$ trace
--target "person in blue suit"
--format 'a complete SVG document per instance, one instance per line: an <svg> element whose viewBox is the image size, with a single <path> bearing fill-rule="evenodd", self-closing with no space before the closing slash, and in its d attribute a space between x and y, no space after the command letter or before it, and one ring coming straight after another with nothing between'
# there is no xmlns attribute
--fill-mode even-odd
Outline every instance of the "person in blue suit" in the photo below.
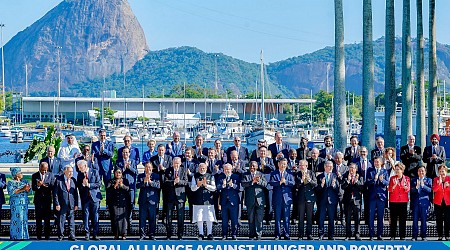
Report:
<svg viewBox="0 0 450 250"><path fill-rule="evenodd" d="M282 133L280 132L276 132L275 135L275 142L269 145L268 149L271 153L273 159L276 166L278 166L277 162L281 159L283 158L287 159L289 156L290 145L282 140Z"/></svg>
<svg viewBox="0 0 450 250"><path fill-rule="evenodd" d="M138 148L132 145L132 137L129 135L125 135L123 139L124 143L124 146L118 149L117 160L118 161L119 161L123 159L123 155L122 151L126 148L128 148L130 152L130 154L129 158L134 160L136 163L136 165L139 165L140 161L140 153Z"/></svg>
<svg viewBox="0 0 450 250"><path fill-rule="evenodd" d="M374 240L373 239L375 233L374 229L375 213L377 214L377 240L383 240L382 236L384 224L383 225L385 207L387 196L387 188L389 184L389 175L387 170L382 167L383 162L383 158L379 156L374 157L373 165L374 167L368 169L366 184L369 194L369 234L370 240Z"/></svg>
<svg viewBox="0 0 450 250"><path fill-rule="evenodd" d="M176 130L173 134L173 141L166 144L166 154L171 156L172 158L176 157L180 157L181 158L186 147L186 145L185 144L180 142L180 133L177 131Z"/></svg>
<svg viewBox="0 0 450 250"><path fill-rule="evenodd" d="M234 146L231 146L227 149L226 153L228 162L226 163L231 163L231 155L232 151L237 151L239 160L240 160L247 164L250 158L249 159L250 155L249 152L247 148L241 145L241 137L239 136L235 136L234 139Z"/></svg>
<svg viewBox="0 0 450 250"><path fill-rule="evenodd" d="M216 183L217 189L220 193L220 200L222 215L222 240L226 240L228 232L228 222L231 221L231 228L232 240L237 240L237 236L238 216L240 200L239 199L239 195L241 184L241 180L239 175L232 173L232 168L231 164L226 163L223 167L224 173L220 175Z"/></svg>
<svg viewBox="0 0 450 250"><path fill-rule="evenodd" d="M136 187L140 189L138 201L139 207L139 226L140 240L143 240L146 236L146 222L148 219L149 229L148 235L150 240L155 240L157 208L159 207L160 195L159 197L160 181L160 177L158 173L153 171L153 166L150 161L145 164L145 172L138 175Z"/></svg>
<svg viewBox="0 0 450 250"><path fill-rule="evenodd" d="M412 209L413 216L412 241L417 240L418 234L418 223L420 219L421 224L420 233L422 240L426 241L427 233L427 216L430 205L430 195L432 191L432 179L426 177L426 170L424 166L419 166L417 174L418 177L413 178L411 182L410 197L410 205Z"/></svg>
<svg viewBox="0 0 450 250"><path fill-rule="evenodd" d="M145 166L147 162L150 162L151 157L152 157L158 154L156 147L156 142L154 139L150 139L147 141L147 145L149 150L144 152L143 155L142 160L142 164Z"/></svg>
<svg viewBox="0 0 450 250"><path fill-rule="evenodd" d="M337 175L333 171L333 161L326 161L324 165L324 172L317 176L317 182L318 184L317 189L318 197L319 221L319 240L323 240L324 234L324 226L325 216L328 215L328 240L334 240L334 219L336 212L337 206L339 199L339 194L340 186L339 181Z"/></svg>
<svg viewBox="0 0 450 250"><path fill-rule="evenodd" d="M280 158L278 161L278 169L272 172L270 176L270 180L269 184L273 187L272 204L274 209L275 221L275 240L280 239L281 231L280 227L281 219L283 219L284 235L285 240L290 240L290 208L292 204L292 190L295 184L295 179L291 172L286 170L287 166L287 158Z"/></svg>
<svg viewBox="0 0 450 250"><path fill-rule="evenodd" d="M0 191L1 189L0 196L0 224L1 226L2 210L2 205L6 203L4 194L3 189L6 189L7 186L6 181L6 175L2 173L0 173Z"/></svg>
<svg viewBox="0 0 450 250"><path fill-rule="evenodd" d="M102 195L100 191L101 181L100 175L95 169L89 168L87 162L83 160L79 160L77 166L80 171L79 175L77 177L77 185L81 201L83 212L83 222L85 234L85 239L90 241L90 230L89 219L91 219L92 227L93 228L92 237L93 240L101 240L98 236L99 228L99 214L100 202L102 199Z"/></svg>
<svg viewBox="0 0 450 250"><path fill-rule="evenodd" d="M92 145L92 152L97 159L99 166L99 173L102 178L105 185L106 186L111 178L112 168L113 168L112 159L114 152L114 143L106 139L106 130L102 128L99 132L99 141L94 142Z"/></svg>

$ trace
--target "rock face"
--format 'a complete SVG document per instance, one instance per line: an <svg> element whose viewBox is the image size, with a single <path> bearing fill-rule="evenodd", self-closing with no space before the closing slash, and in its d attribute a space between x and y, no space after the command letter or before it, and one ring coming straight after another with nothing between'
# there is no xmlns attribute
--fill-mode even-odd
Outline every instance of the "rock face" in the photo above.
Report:
<svg viewBox="0 0 450 250"><path fill-rule="evenodd" d="M5 82L7 89L12 88L17 91L24 91L25 81L25 63L28 67L28 75L29 91L47 95L57 95L57 89L59 64L61 75L61 90L62 96L70 84L125 71L131 68L136 62L144 57L148 50L144 33L127 0L65 0L29 27L12 38L5 46Z"/></svg>

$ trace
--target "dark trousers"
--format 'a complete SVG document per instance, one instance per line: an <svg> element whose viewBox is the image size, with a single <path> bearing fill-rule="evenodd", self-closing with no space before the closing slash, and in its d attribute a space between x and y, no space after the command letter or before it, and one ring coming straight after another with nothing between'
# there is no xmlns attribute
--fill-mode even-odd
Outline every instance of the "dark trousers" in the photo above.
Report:
<svg viewBox="0 0 450 250"><path fill-rule="evenodd" d="M262 236L263 224L264 208L264 204L260 205L259 206L256 202L252 205L247 207L248 214L249 232L249 236L253 238L254 237L260 237Z"/></svg>
<svg viewBox="0 0 450 250"><path fill-rule="evenodd" d="M401 239L405 238L406 234L406 229L407 207L407 202L390 202L390 213L391 219L390 232L390 236L392 237L396 237L397 225L397 220L399 223L399 235Z"/></svg>
<svg viewBox="0 0 450 250"><path fill-rule="evenodd" d="M370 200L369 195L370 197L369 190L368 192L367 190L363 192L363 210L364 208L363 214L363 218L365 222L366 225L369 225L369 221L370 207Z"/></svg>
<svg viewBox="0 0 450 250"><path fill-rule="evenodd" d="M268 220L270 222L272 218L272 192L274 191L265 189L264 190L265 199L266 203L264 209L264 219L267 223Z"/></svg>
<svg viewBox="0 0 450 250"><path fill-rule="evenodd" d="M185 208L185 204L183 201L182 203L178 202L176 203L173 201L167 204L166 218L167 226L167 237L172 237L173 235L172 220L173 222L172 216L174 208L176 207L177 211L177 235L178 237L182 237L184 233L184 220Z"/></svg>
<svg viewBox="0 0 450 250"><path fill-rule="evenodd" d="M112 170L105 171L100 165L100 168L99 173L101 177L103 180L105 187L106 187L109 182L109 181L111 178L111 174Z"/></svg>
<svg viewBox="0 0 450 250"><path fill-rule="evenodd" d="M384 217L385 201L383 201L379 199L375 199L370 202L369 211L370 209L369 218L369 237L374 237L375 231L374 233L374 229L375 213L377 213L377 237L382 237L384 224Z"/></svg>
<svg viewBox="0 0 450 250"><path fill-rule="evenodd" d="M299 226L298 224L299 237L303 237L305 229L304 228L304 223L305 215L306 213L306 236L310 236L312 235L312 231L313 215L314 202L303 202L299 204L298 205L298 210Z"/></svg>
<svg viewBox="0 0 450 250"><path fill-rule="evenodd" d="M343 221L344 219L344 214L345 214L344 210L344 206L343 197L339 197L338 202L338 209L336 209L336 214L335 219L338 221ZM339 213L338 215L338 211L339 209Z"/></svg>
<svg viewBox="0 0 450 250"><path fill-rule="evenodd" d="M74 214L74 210L72 209L64 211L58 211L58 228L57 226L58 232L58 236L64 236L64 231L66 218L69 224L69 237L71 238L75 238L75 229Z"/></svg>
<svg viewBox="0 0 450 250"><path fill-rule="evenodd" d="M443 201L441 205L437 205L437 204L434 205L434 209L436 217L436 222L438 237L449 237L450 229L450 205L446 205L444 201Z"/></svg>
<svg viewBox="0 0 450 250"><path fill-rule="evenodd" d="M82 204L83 212L83 221L84 231L87 237L88 236L90 235L90 231L89 220L91 220L92 227L93 229L93 233L92 231L93 236L97 236L98 235L99 227L99 212L100 202L95 202L90 199L86 202L87 203Z"/></svg>
<svg viewBox="0 0 450 250"><path fill-rule="evenodd" d="M298 206L298 202L293 202L292 207L292 214L291 219L295 220L296 219L298 220L299 213ZM297 192L299 192L295 189L293 189L292 192L292 197L297 197Z"/></svg>
<svg viewBox="0 0 450 250"><path fill-rule="evenodd" d="M356 236L357 234L359 237L360 231L360 215L361 205L359 204L355 204L352 199L352 201L345 204L345 208L346 216L345 214L346 226L346 237ZM354 223L354 234L352 234L351 227L351 221L353 217Z"/></svg>
<svg viewBox="0 0 450 250"><path fill-rule="evenodd" d="M42 238L42 232L44 228L44 236L47 240L50 236L51 228L50 224L51 216L52 212L51 203L47 203L49 204L40 204L35 206L36 222L36 230L37 238L40 239ZM44 221L44 225L43 226L42 221Z"/></svg>
<svg viewBox="0 0 450 250"><path fill-rule="evenodd" d="M417 238L419 229L418 230L418 225L419 219L421 223L420 232L420 236L423 238L427 237L427 227L426 223L429 206L417 205L415 206L410 206L412 207L413 217L412 236L413 238Z"/></svg>
<svg viewBox="0 0 450 250"><path fill-rule="evenodd" d="M237 232L238 218L239 207L237 203L233 206L228 200L227 203L222 205L221 207L222 217L222 236L227 236L228 232L228 221L231 220L231 230L232 236L237 236Z"/></svg>
<svg viewBox="0 0 450 250"><path fill-rule="evenodd" d="M145 237L146 235L146 221L148 220L149 229L148 234L150 236L155 236L156 227L156 223L157 205L144 204L140 204L139 207L139 232L141 237Z"/></svg>
<svg viewBox="0 0 450 250"><path fill-rule="evenodd" d="M280 204L274 204L275 225L275 235L276 237L280 237L281 233L281 220L283 220L284 234L285 237L290 237L290 205L288 205L281 201Z"/></svg>
<svg viewBox="0 0 450 250"><path fill-rule="evenodd" d="M319 228L319 236L323 236L324 234L324 224L326 215L328 215L328 237L334 237L334 217L336 213L337 205L338 204L330 204L327 202L320 204L320 205L319 211L320 209Z"/></svg>
<svg viewBox="0 0 450 250"><path fill-rule="evenodd" d="M127 225L128 223L127 234L130 235L131 235L132 224L132 220L133 210L135 206L135 198L136 190L134 189L129 189L130 199L130 203L128 209L129 214L127 216Z"/></svg>

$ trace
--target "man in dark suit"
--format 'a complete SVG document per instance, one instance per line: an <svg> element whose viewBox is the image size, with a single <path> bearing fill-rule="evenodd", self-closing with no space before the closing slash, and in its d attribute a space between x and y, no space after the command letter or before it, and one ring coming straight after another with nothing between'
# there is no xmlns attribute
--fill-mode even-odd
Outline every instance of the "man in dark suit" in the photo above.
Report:
<svg viewBox="0 0 450 250"><path fill-rule="evenodd" d="M131 235L132 221L132 216L135 203L136 185L136 180L138 172L137 168L137 164L138 164L135 160L130 157L131 153L129 148L125 147L122 151L122 158L116 162L116 167L120 168L123 174L123 178L127 179L129 184L129 188L130 202L128 209L129 213L128 218L128 235Z"/></svg>
<svg viewBox="0 0 450 250"><path fill-rule="evenodd" d="M258 165L257 161L251 161L249 165L249 171L243 175L241 184L244 189L244 201L247 208L249 219L248 217L249 229L249 238L254 239L261 240L263 227L264 207L266 202L264 193L267 188L267 181L264 176L261 172L257 171Z"/></svg>
<svg viewBox="0 0 450 250"><path fill-rule="evenodd" d="M50 223L52 212L52 206L51 206L53 197L52 192L54 185L55 180L53 174L50 172L48 172L48 166L47 162L41 162L39 165L39 171L32 175L32 189L35 193L34 196L34 200L36 219L36 229L37 239L40 240L42 239L42 221L44 221L44 236L47 241L50 237L51 228Z"/></svg>
<svg viewBox="0 0 450 250"><path fill-rule="evenodd" d="M261 146L259 150L259 159L258 157L256 161L258 164L258 171L265 175L266 180L270 180L270 175L275 169L275 167L272 159L266 156L268 152L267 147L263 146ZM264 216L264 220L265 220L267 225L270 225L272 210L272 186L268 185L266 190L264 190L266 203L265 208Z"/></svg>
<svg viewBox="0 0 450 250"><path fill-rule="evenodd" d="M293 173L298 171L298 166L299 160L297 158L297 151L295 149L291 148L289 151L287 161L288 161L287 170Z"/></svg>
<svg viewBox="0 0 450 250"><path fill-rule="evenodd" d="M438 176L438 167L441 165L445 164L446 156L445 150L444 147L439 145L440 137L438 134L432 134L430 137L431 142L430 146L425 147L423 155L423 161L427 164L427 168L426 171L427 177L432 179Z"/></svg>
<svg viewBox="0 0 450 250"><path fill-rule="evenodd" d="M350 145L352 146L347 147L344 152L344 160L349 164L359 157L360 146L357 144L359 143L358 138L356 135L354 135L350 137Z"/></svg>
<svg viewBox="0 0 450 250"><path fill-rule="evenodd" d="M88 164L88 168L91 168L96 170L99 171L99 167L98 165L97 158L95 158L93 154L90 153L91 149L90 145L87 144L83 146L81 154L82 154L81 156L76 158L75 161L75 166L77 166L77 162L80 160L85 160ZM78 168L77 171L79 171Z"/></svg>
<svg viewBox="0 0 450 250"><path fill-rule="evenodd" d="M159 193L160 185L160 178L158 174L153 172L153 166L149 161L145 165L145 172L138 175L137 180L137 188L140 189L138 201L139 207L139 226L140 240L144 239L146 235L146 221L148 218L149 227L149 231L148 233L150 241L155 239L156 225L156 218L158 206L160 199Z"/></svg>
<svg viewBox="0 0 450 250"><path fill-rule="evenodd" d="M62 240L64 236L64 231L65 223L66 217L69 225L69 241L76 241L75 234L75 230L74 213L78 208L78 191L75 178L73 178L73 168L69 165L64 168L63 175L61 175L56 178L53 194L53 203L54 203L58 218L58 225L57 229L58 233L58 241Z"/></svg>
<svg viewBox="0 0 450 250"><path fill-rule="evenodd" d="M305 159L299 161L299 171L295 173L295 179L297 190L296 200L295 201L298 205L298 210L299 224L298 228L299 232L299 240L303 240L305 230L304 229L304 219L306 213L306 234L307 240L313 240L312 233L313 213L314 203L316 202L316 198L315 189L317 185L317 180L315 175L312 171L307 169L308 163Z"/></svg>
<svg viewBox="0 0 450 250"><path fill-rule="evenodd" d="M186 147L186 145L185 144L180 142L180 133L177 131L176 130L173 134L173 141L169 143L166 144L166 154L172 157L179 157L181 158Z"/></svg>
<svg viewBox="0 0 450 250"><path fill-rule="evenodd" d="M346 235L345 240L349 240L353 235L355 238L355 240L361 240L360 235L360 215L362 199L362 191L364 187L364 182L362 176L359 176L357 169L357 165L354 163L350 163L348 172L345 173L342 178L341 187L344 191L343 202L344 203L346 216L345 217L346 221L345 225L346 229ZM351 227L351 223L353 217L354 223L354 232L352 235Z"/></svg>
<svg viewBox="0 0 450 250"><path fill-rule="evenodd" d="M275 240L279 239L281 235L281 219L283 220L284 234L284 240L290 240L290 208L292 204L292 190L295 184L295 180L293 175L290 172L286 171L287 165L287 158L280 158L278 161L278 169L272 172L271 175L269 184L273 187L273 195L272 202L274 210L275 218Z"/></svg>
<svg viewBox="0 0 450 250"><path fill-rule="evenodd" d="M310 152L311 152L311 157L307 159L308 165L308 170L311 170L316 176L316 177L324 171L324 164L325 160L324 159L319 157L319 151L317 148L313 148Z"/></svg>
<svg viewBox="0 0 450 250"><path fill-rule="evenodd" d="M197 171L197 170L199 163L196 159L193 158L194 154L194 150L192 147L188 147L184 152L184 156L182 159L182 167L187 170L188 176L188 180L189 184L191 182L194 175ZM189 219L192 219L193 213L193 202L190 201L193 201L192 193L190 188L186 188L186 195L189 202Z"/></svg>
<svg viewBox="0 0 450 250"><path fill-rule="evenodd" d="M375 157L380 156L382 157L384 152L384 138L380 136L376 138L376 147L372 150L370 155L371 157L371 158L372 163Z"/></svg>
<svg viewBox="0 0 450 250"><path fill-rule="evenodd" d="M289 154L290 146L290 145L284 142L282 136L281 132L276 132L275 135L275 142L269 145L268 149L271 153L275 165L278 166L277 164L278 160L283 158L287 159Z"/></svg>
<svg viewBox="0 0 450 250"><path fill-rule="evenodd" d="M408 143L400 148L400 158L402 162L405 166L405 175L411 178L416 177L417 175L417 171L420 166L420 162L422 159L422 151L420 147L415 145L415 138L413 135L409 135L408 138Z"/></svg>
<svg viewBox="0 0 450 250"><path fill-rule="evenodd" d="M237 151L238 155L238 158L242 161L246 163L248 163L249 159L249 155L250 156L247 148L241 145L241 137L239 136L235 136L234 139L234 146L230 146L226 151L228 163L231 163L231 159L230 159L232 150L233 151Z"/></svg>
<svg viewBox="0 0 450 250"><path fill-rule="evenodd" d="M239 155L237 151L234 150L230 152L229 164L230 163L233 167L233 173L239 174L241 178L244 173L247 172L247 166L246 168L247 162L239 158Z"/></svg>
<svg viewBox="0 0 450 250"><path fill-rule="evenodd" d="M81 173L77 177L77 184L81 201L83 212L83 222L85 234L85 239L90 241L90 230L89 219L91 219L92 229L93 227L92 238L94 240L101 240L98 236L99 228L99 214L100 202L102 199L102 195L100 191L101 179L99 173L94 169L89 169L85 160L79 161L77 166Z"/></svg>
<svg viewBox="0 0 450 250"><path fill-rule="evenodd" d="M208 151L208 158L206 162L205 163L207 166L207 173L212 174L212 175L215 179L216 180L223 171L222 166L223 168L223 162L216 157L217 151L215 148L210 148ZM213 203L215 211L216 217L219 213L219 192L213 192L213 198L214 202ZM192 218L192 215L190 211L190 218Z"/></svg>
<svg viewBox="0 0 450 250"><path fill-rule="evenodd" d="M296 150L297 152L297 159L300 160L307 160L309 157L310 159L310 150L308 147L308 139L304 137L302 137L300 141L300 147Z"/></svg>
<svg viewBox="0 0 450 250"><path fill-rule="evenodd" d="M135 161L138 166L140 162L140 156L139 149L136 147L132 145L132 137L129 135L125 135L123 139L124 143L124 146L118 149L117 160L117 161L121 161L123 157L123 155L122 151L126 148L128 148L130 152L130 154L129 158Z"/></svg>
<svg viewBox="0 0 450 250"><path fill-rule="evenodd" d="M195 146L192 147L194 151L194 159L196 159L199 163L203 163L206 161L208 152L208 148L203 146L203 144L204 140L202 135L198 134L195 139Z"/></svg>
<svg viewBox="0 0 450 250"><path fill-rule="evenodd" d="M333 147L333 138L330 136L328 135L324 137L324 148L321 149L319 154L319 158L321 158L325 160L330 160L332 161L335 155L339 150Z"/></svg>
<svg viewBox="0 0 450 250"><path fill-rule="evenodd" d="M337 152L335 155L334 160L334 164L333 171L337 176L337 180L339 181L340 187L342 184L343 180L343 176L347 171L348 173L348 166L344 164L344 154L341 152ZM339 190L339 198L338 202L339 214L336 218L337 222L343 225L345 225L344 214L345 214L344 209L344 205L343 201L344 191L342 188L342 186Z"/></svg>
<svg viewBox="0 0 450 250"><path fill-rule="evenodd" d="M238 215L240 202L239 197L240 188L241 184L241 180L238 174L232 174L232 165L227 163L223 167L224 173L220 175L216 183L217 189L220 193L220 200L222 215L222 240L226 240L228 232L228 224L231 220L231 229L232 239L236 241L237 237Z"/></svg>
<svg viewBox="0 0 450 250"><path fill-rule="evenodd" d="M175 206L177 210L177 235L178 239L182 239L184 232L184 219L186 196L186 188L189 184L188 179L188 174L186 169L181 166L181 158L175 157L172 164L173 166L166 169L164 177L164 185L165 191L164 195L168 196L162 201L167 203L166 208L167 235L167 239L171 238L173 234L172 223L172 213Z"/></svg>
<svg viewBox="0 0 450 250"><path fill-rule="evenodd" d="M334 240L334 219L338 202L339 189L340 187L339 182L335 173L333 173L333 161L326 161L324 165L325 171L317 177L318 184L317 189L319 201L318 202L318 209L320 210L319 221L319 240L322 240L324 236L324 223L326 215L328 215L328 240Z"/></svg>
<svg viewBox="0 0 450 250"><path fill-rule="evenodd" d="M4 194L3 189L6 189L7 185L6 182L6 178L5 174L1 173L0 174L0 207L0 224L1 226L2 210L2 205L6 203Z"/></svg>
<svg viewBox="0 0 450 250"><path fill-rule="evenodd" d="M48 164L48 171L52 173L55 177L58 175L62 174L63 168L66 166L60 166L60 160L56 157L55 156L55 148L52 146L48 146L47 149L47 156L41 159L40 162L40 163L45 162Z"/></svg>
<svg viewBox="0 0 450 250"><path fill-rule="evenodd" d="M425 241L427 236L427 217L429 208L431 203L430 200L430 195L432 192L432 180L426 177L426 170L424 166L420 166L417 170L418 170L418 177L414 177L411 182L410 196L411 206L413 214L412 241L416 241L419 233L419 226L418 228L419 220L421 221L420 235L423 241Z"/></svg>
<svg viewBox="0 0 450 250"><path fill-rule="evenodd" d="M386 169L382 168L382 157L376 156L374 159L374 167L368 170L368 176L366 182L366 186L368 187L369 193L369 234L370 240L374 240L373 239L375 233L374 229L375 213L377 213L377 240L382 240L383 226L384 216L384 212L386 201L387 186L389 185L389 177L388 173Z"/></svg>
<svg viewBox="0 0 450 250"><path fill-rule="evenodd" d="M106 130L102 128L99 132L99 141L94 142L92 145L92 152L97 160L99 167L99 173L102 178L105 185L106 186L111 178L112 169L113 167L112 158L114 154L114 143L106 139Z"/></svg>
<svg viewBox="0 0 450 250"><path fill-rule="evenodd" d="M259 156L259 149L263 146L265 146L267 149L267 144L265 139L259 139L257 143L257 147L256 149L252 151L250 158L251 161L256 161ZM267 156L271 157L270 155Z"/></svg>
<svg viewBox="0 0 450 250"><path fill-rule="evenodd" d="M370 199L369 188L366 181L367 181L368 174L369 170L373 168L372 164L369 160L367 156L368 154L368 150L365 146L361 146L359 154L360 154L359 158L355 159L354 162L356 163L357 167L357 171L359 175L363 178L364 186L362 193L363 191L363 203L364 213L363 218L367 226L369 223L369 207Z"/></svg>
<svg viewBox="0 0 450 250"><path fill-rule="evenodd" d="M151 157L150 160L154 167L154 172L158 173L160 177L160 182L162 186L163 187L164 187L164 181L165 171L172 166L173 158L172 160L171 156L165 154L165 147L162 143L157 146L157 155ZM163 200L162 217L163 224L167 224L166 218L166 214L167 208L165 207L168 203L169 202L165 202L166 196L167 197L165 188L160 188L160 193L162 193Z"/></svg>

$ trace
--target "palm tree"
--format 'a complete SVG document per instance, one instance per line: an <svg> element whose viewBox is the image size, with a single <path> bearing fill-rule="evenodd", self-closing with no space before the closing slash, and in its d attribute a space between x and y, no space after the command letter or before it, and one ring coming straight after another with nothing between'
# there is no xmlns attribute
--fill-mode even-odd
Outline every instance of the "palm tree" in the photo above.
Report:
<svg viewBox="0 0 450 250"><path fill-rule="evenodd" d="M417 0L417 58L416 62L417 66L416 72L417 76L417 94L416 111L417 109L416 118L416 144L422 148L426 147L426 134L425 111L425 98L424 59L424 46L423 25L422 4L422 0Z"/></svg>
<svg viewBox="0 0 450 250"><path fill-rule="evenodd" d="M436 43L436 38L435 15L435 0L429 0L429 54L429 93L428 102L429 100L428 109L428 134L430 135L438 132L437 113L437 66Z"/></svg>
<svg viewBox="0 0 450 250"><path fill-rule="evenodd" d="M385 51L386 55L385 62L385 114L384 131L385 145L395 147L396 143L396 116L395 112L396 108L396 95L395 72L395 17L394 15L395 11L394 4L395 0L386 0L386 24L385 31L386 35L385 44Z"/></svg>
<svg viewBox="0 0 450 250"><path fill-rule="evenodd" d="M344 39L344 28L343 9L343 5L342 0L335 0L335 56L334 79L334 135L335 147L343 153L346 145L347 145L346 140L347 131L346 130L346 109L345 86L345 62Z"/></svg>
<svg viewBox="0 0 450 250"><path fill-rule="evenodd" d="M402 133L401 137L402 145L407 144L407 137L412 134L412 94L411 69L412 65L411 40L410 8L410 0L403 0L403 12L402 35L402 118L401 129Z"/></svg>

